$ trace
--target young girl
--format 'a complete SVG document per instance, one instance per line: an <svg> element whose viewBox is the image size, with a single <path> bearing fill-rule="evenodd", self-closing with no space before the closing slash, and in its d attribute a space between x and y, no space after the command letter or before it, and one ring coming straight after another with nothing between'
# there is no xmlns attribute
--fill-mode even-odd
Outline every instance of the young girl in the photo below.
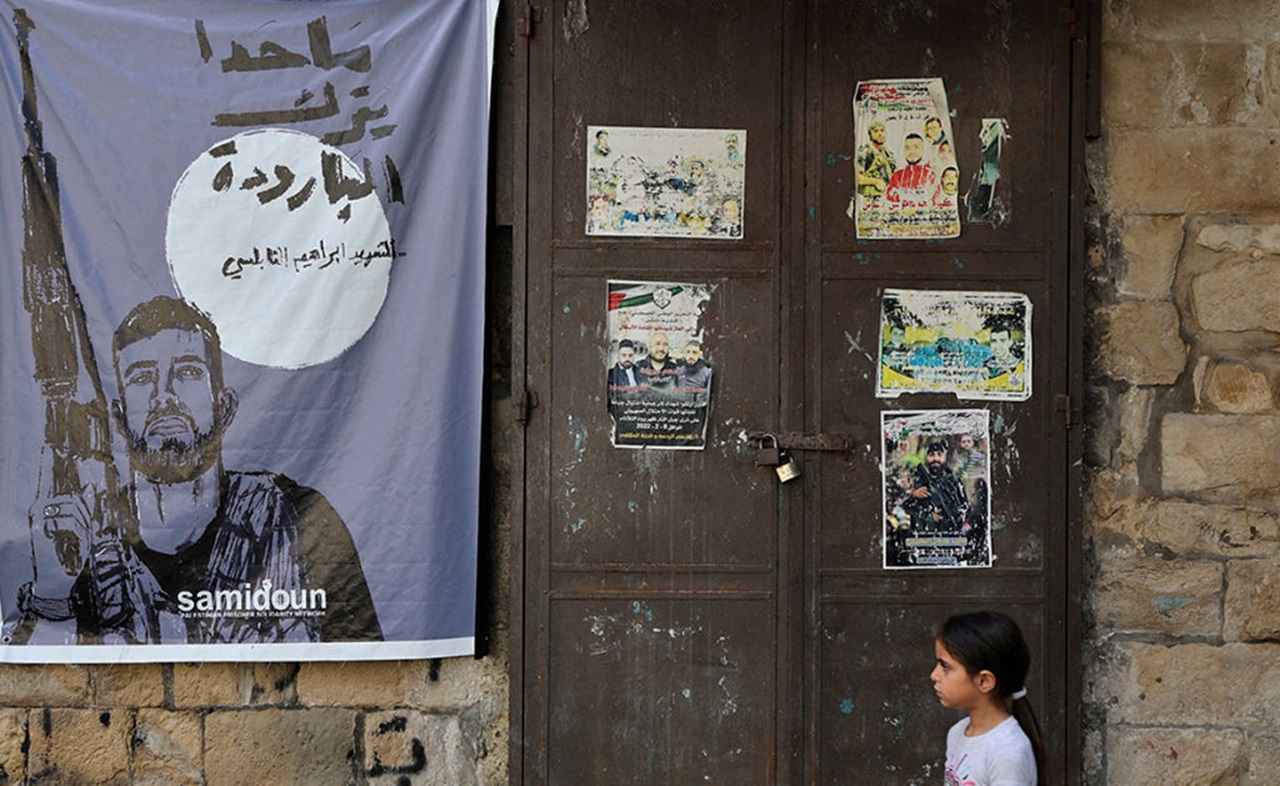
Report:
<svg viewBox="0 0 1280 786"><path fill-rule="evenodd" d="M1016 622L1000 612L982 611L950 617L939 630L935 641L936 664L930 677L942 705L969 713L948 731L945 777L947 786L1035 786L1044 783L1044 750L1040 727L1027 699L1024 683L1030 664L1030 653Z"/></svg>

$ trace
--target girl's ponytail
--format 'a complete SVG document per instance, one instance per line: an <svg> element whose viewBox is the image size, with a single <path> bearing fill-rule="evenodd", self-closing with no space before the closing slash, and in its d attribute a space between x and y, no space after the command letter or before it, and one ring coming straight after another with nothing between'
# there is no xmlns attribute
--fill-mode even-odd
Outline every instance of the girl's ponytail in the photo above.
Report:
<svg viewBox="0 0 1280 786"><path fill-rule="evenodd" d="M1027 695L1026 689L1023 688L1012 694L1012 714L1031 743L1035 758L1037 774L1037 786L1048 786L1045 777L1045 748L1041 728Z"/></svg>

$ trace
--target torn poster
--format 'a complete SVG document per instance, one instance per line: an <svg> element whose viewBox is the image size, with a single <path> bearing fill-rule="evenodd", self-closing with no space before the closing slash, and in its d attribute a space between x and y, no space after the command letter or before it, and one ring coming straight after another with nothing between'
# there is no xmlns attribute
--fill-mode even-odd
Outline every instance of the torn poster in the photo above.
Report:
<svg viewBox="0 0 1280 786"><path fill-rule="evenodd" d="M951 125L946 95L941 79L908 79L858 82L853 101L855 124L855 189L847 215L855 221L858 239L930 239L959 237L960 230L957 192L960 176L952 144Z"/></svg>
<svg viewBox="0 0 1280 786"><path fill-rule="evenodd" d="M698 284L609 281L607 300L610 347L606 375L608 408L613 422L611 437L613 445L620 448L704 449L713 374L710 355L704 345L699 319L710 298L710 287Z"/></svg>
<svg viewBox="0 0 1280 786"><path fill-rule="evenodd" d="M990 516L989 416L987 410L942 410L934 411L882 411L884 502L884 568L929 568L989 567L992 562L989 522Z"/></svg>
<svg viewBox="0 0 1280 786"><path fill-rule="evenodd" d="M876 397L893 397L905 392L954 392L960 399L1025 400L1031 396L1031 303L1027 296L1019 293L916 290L885 290L881 300L880 343Z"/></svg>
<svg viewBox="0 0 1280 786"><path fill-rule="evenodd" d="M587 163L586 234L602 236L649 236L735 239L742 238L744 209L746 130L702 130L590 126L588 130L586 158Z"/></svg>
<svg viewBox="0 0 1280 786"><path fill-rule="evenodd" d="M6 386L0 401L0 601L4 614L0 660L14 662L400 660L464 655L474 652L483 367L485 222L488 122L488 7L473 0L372 0L356 3L223 3L135 0L83 4L64 0L1 0L0 253L0 376Z"/></svg>
<svg viewBox="0 0 1280 786"><path fill-rule="evenodd" d="M1010 209L1006 186L1001 188L1001 166L1004 149L1009 138L1006 120L998 118L983 118L979 138L981 149L980 167L974 178L974 182L965 198L968 206L967 221L971 223L989 223L998 226L1008 222Z"/></svg>

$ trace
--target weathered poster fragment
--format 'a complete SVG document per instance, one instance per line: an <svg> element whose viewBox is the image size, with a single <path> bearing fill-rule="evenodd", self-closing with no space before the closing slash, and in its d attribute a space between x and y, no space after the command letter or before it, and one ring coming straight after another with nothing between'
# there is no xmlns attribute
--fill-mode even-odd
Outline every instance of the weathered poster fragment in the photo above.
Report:
<svg viewBox="0 0 1280 786"><path fill-rule="evenodd" d="M959 237L958 188L960 175L953 149L949 111L942 79L871 80L857 84L853 101L855 124L855 190L848 209L860 239L931 239Z"/></svg>
<svg viewBox="0 0 1280 786"><path fill-rule="evenodd" d="M1009 135L1006 121L999 118L983 118L979 138L981 149L980 166L969 194L966 199L968 206L967 220L971 223L988 223L998 226L1008 222L1010 210L1007 187L1001 188L1001 162Z"/></svg>
<svg viewBox="0 0 1280 786"><path fill-rule="evenodd" d="M699 319L710 297L710 287L696 284L612 281L608 282L609 346L606 376L608 406L613 422L611 437L613 445L620 448L704 449L713 373L703 341Z"/></svg>
<svg viewBox="0 0 1280 786"><path fill-rule="evenodd" d="M1028 296L1019 293L916 290L886 290L882 298L877 397L893 397L904 392L954 392L960 399L1025 400L1031 396L1031 304Z"/></svg>
<svg viewBox="0 0 1280 786"><path fill-rule="evenodd" d="M978 568L991 566L990 514L989 415L986 410L949 410L941 411L882 411L884 498L884 568L889 569L912 568Z"/></svg>
<svg viewBox="0 0 1280 786"><path fill-rule="evenodd" d="M746 153L746 131L589 126L586 156L586 234L600 236L648 236L735 239L742 238Z"/></svg>

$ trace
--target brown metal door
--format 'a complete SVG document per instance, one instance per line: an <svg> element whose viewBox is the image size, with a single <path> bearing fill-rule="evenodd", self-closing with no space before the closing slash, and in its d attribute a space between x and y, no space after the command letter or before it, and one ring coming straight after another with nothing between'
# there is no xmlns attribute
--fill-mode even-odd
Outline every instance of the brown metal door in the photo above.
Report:
<svg viewBox="0 0 1280 786"><path fill-rule="evenodd" d="M525 200L516 258L523 261L525 386L537 398L526 430L522 525L513 562L519 603L512 680L512 783L593 784L923 783L940 781L943 739L953 714L937 706L929 682L933 629L948 613L986 606L1006 610L1021 622L1036 656L1028 686L1048 731L1052 771L1062 772L1070 756L1068 694L1077 677L1069 637L1069 441L1057 404L1070 390L1068 356L1072 42L1065 17L1049 2L869 4L658 0L646 3L563 1L527 9L529 57ZM858 80L925 76L945 79L958 160L974 170L981 118L1004 118L1012 134L1002 168L1010 216L1002 225L963 224L961 238L942 241L857 241L846 211L853 179L853 88ZM584 178L590 125L747 130L746 208L741 240L588 237ZM885 571L882 566L881 410L989 409L994 567L978 569ZM702 321L716 376L705 451L633 450L612 448L604 379L610 341L604 304L608 280L694 281L714 288ZM1021 292L1033 303L1034 394L1028 402L960 401L949 392L875 398L880 296L887 288ZM804 476L781 486L772 470L755 466L752 433L790 432L798 445L832 445L831 435L853 435L848 450L795 449Z"/></svg>

